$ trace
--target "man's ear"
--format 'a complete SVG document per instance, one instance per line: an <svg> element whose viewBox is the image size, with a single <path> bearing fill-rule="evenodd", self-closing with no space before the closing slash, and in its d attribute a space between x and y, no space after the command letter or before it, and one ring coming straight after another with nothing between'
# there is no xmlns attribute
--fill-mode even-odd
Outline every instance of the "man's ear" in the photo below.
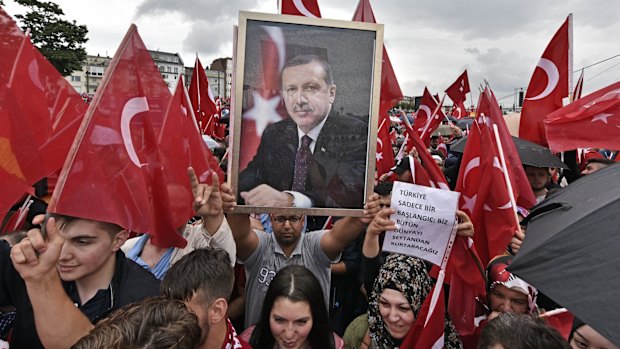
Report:
<svg viewBox="0 0 620 349"><path fill-rule="evenodd" d="M336 85L332 85L334 84L330 85L329 90L330 103L333 104L335 100L336 92Z"/></svg>
<svg viewBox="0 0 620 349"><path fill-rule="evenodd" d="M114 252L118 251L128 238L129 234L128 230L121 230L121 231L117 233L113 236L112 243L112 247Z"/></svg>
<svg viewBox="0 0 620 349"><path fill-rule="evenodd" d="M217 298L209 308L208 320L210 324L214 324L219 323L227 319L227 315L228 305L227 301L223 298Z"/></svg>

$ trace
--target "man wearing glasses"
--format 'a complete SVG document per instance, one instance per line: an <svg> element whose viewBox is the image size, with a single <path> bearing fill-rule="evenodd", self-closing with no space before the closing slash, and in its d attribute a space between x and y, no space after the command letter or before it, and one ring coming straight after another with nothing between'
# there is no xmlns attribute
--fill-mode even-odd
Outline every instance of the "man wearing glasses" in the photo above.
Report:
<svg viewBox="0 0 620 349"><path fill-rule="evenodd" d="M244 264L246 271L246 293L245 322L246 328L256 323L259 319L261 306L270 282L278 271L287 265L302 265L311 270L320 282L327 305L331 279L331 264L337 262L343 249L354 240L364 230L364 224L368 224L379 209L378 195L374 194L369 198L364 210L365 218L345 217L336 222L331 230L325 230L310 232L303 232L305 215L294 215L274 214L270 215L273 230L272 234L251 228L249 216L245 214L235 214L233 210L236 203L234 194L227 184L222 184L222 198L224 202L224 209L229 212L228 219L237 247L237 257Z"/></svg>
<svg viewBox="0 0 620 349"><path fill-rule="evenodd" d="M262 134L260 146L254 158L239 175L239 193L246 205L256 206L362 208L365 183L366 161L368 138L368 123L354 117L336 114L331 110L337 93L329 64L321 57L310 55L302 55L291 58L285 65L281 75L282 95L287 112L290 117L268 126Z"/></svg>

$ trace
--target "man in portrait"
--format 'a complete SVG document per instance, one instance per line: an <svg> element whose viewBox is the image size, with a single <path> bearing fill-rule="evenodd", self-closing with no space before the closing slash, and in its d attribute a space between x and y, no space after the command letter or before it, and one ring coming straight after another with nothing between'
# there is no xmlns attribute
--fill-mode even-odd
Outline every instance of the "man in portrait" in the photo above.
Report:
<svg viewBox="0 0 620 349"><path fill-rule="evenodd" d="M281 74L281 91L287 113L290 117L270 125L263 132L258 150L253 159L239 175L239 190L241 199L249 206L359 208L363 207L368 137L368 123L354 117L337 114L331 109L337 94L329 63L325 60L315 55L298 55L286 62Z"/></svg>

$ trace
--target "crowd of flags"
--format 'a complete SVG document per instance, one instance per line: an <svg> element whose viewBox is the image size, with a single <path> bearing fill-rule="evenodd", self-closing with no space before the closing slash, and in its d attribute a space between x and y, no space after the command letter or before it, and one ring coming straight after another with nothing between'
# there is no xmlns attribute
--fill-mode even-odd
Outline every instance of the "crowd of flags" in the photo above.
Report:
<svg viewBox="0 0 620 349"><path fill-rule="evenodd" d="M61 171L49 207L50 212L116 223L130 230L151 233L153 243L160 246L185 246L186 242L176 231L192 214L192 194L185 170L191 165L202 181L210 182L214 175L224 178L218 163L202 140L202 133L222 140L227 132L221 120L221 106L211 92L203 66L197 56L188 91L181 77L172 95L164 82L134 25L130 27L111 63L91 103L84 103L81 97L41 54L5 11L0 8L0 180L1 185L0 212L3 216L13 204L32 192L34 182ZM486 86L480 95L473 125L470 130L456 186L461 195L458 207L471 217L477 232L472 240L457 236L446 270L434 270L435 274L444 272L451 291L446 308L443 295L432 305L429 297L405 341L410 348L436 348L443 340L443 321L445 310L450 314L460 335L466 335L474 332L475 297L485 297L483 268L494 255L501 254L517 229L516 206L532 207L535 199L491 87ZM548 147L556 152L589 147L620 149L620 81L582 98L583 72L572 90L572 16L568 16L545 50L530 80L521 114L520 137ZM427 150L431 135L447 118L442 109L446 94L453 102L452 116L459 118L466 115L465 101L470 90L467 69L445 91L444 97L434 96L426 87L412 125L404 114L405 140L396 158L393 151L396 135L390 131L389 111L404 97L384 46L376 154L377 178L386 173L414 147L421 161L412 161L413 183L449 190L446 178ZM278 77L284 63L282 34L266 28L262 43L264 84L243 116L249 123L242 136L244 146L258 146L257 133L267 125L256 117L269 112L267 122L275 122L286 116L279 110ZM320 18L321 13L316 0L282 0L280 13ZM351 20L377 23L369 0L360 0ZM29 199L12 221L22 220ZM240 159L241 168L251 159ZM566 97L572 102L564 107Z"/></svg>

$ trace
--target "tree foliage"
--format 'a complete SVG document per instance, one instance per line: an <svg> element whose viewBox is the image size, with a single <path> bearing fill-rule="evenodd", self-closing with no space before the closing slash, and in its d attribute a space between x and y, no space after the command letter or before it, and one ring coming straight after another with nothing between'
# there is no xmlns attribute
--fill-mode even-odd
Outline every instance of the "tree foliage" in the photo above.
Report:
<svg viewBox="0 0 620 349"><path fill-rule="evenodd" d="M83 46L88 40L86 36L88 31L85 25L78 25L75 20L71 22L63 19L64 13L56 3L37 0L14 0L19 4L24 6L30 9L23 15L15 15L21 22L22 30L30 29L32 42L38 47L41 52L56 68L63 76L68 76L73 70L81 70L82 65L86 58L86 52Z"/></svg>

